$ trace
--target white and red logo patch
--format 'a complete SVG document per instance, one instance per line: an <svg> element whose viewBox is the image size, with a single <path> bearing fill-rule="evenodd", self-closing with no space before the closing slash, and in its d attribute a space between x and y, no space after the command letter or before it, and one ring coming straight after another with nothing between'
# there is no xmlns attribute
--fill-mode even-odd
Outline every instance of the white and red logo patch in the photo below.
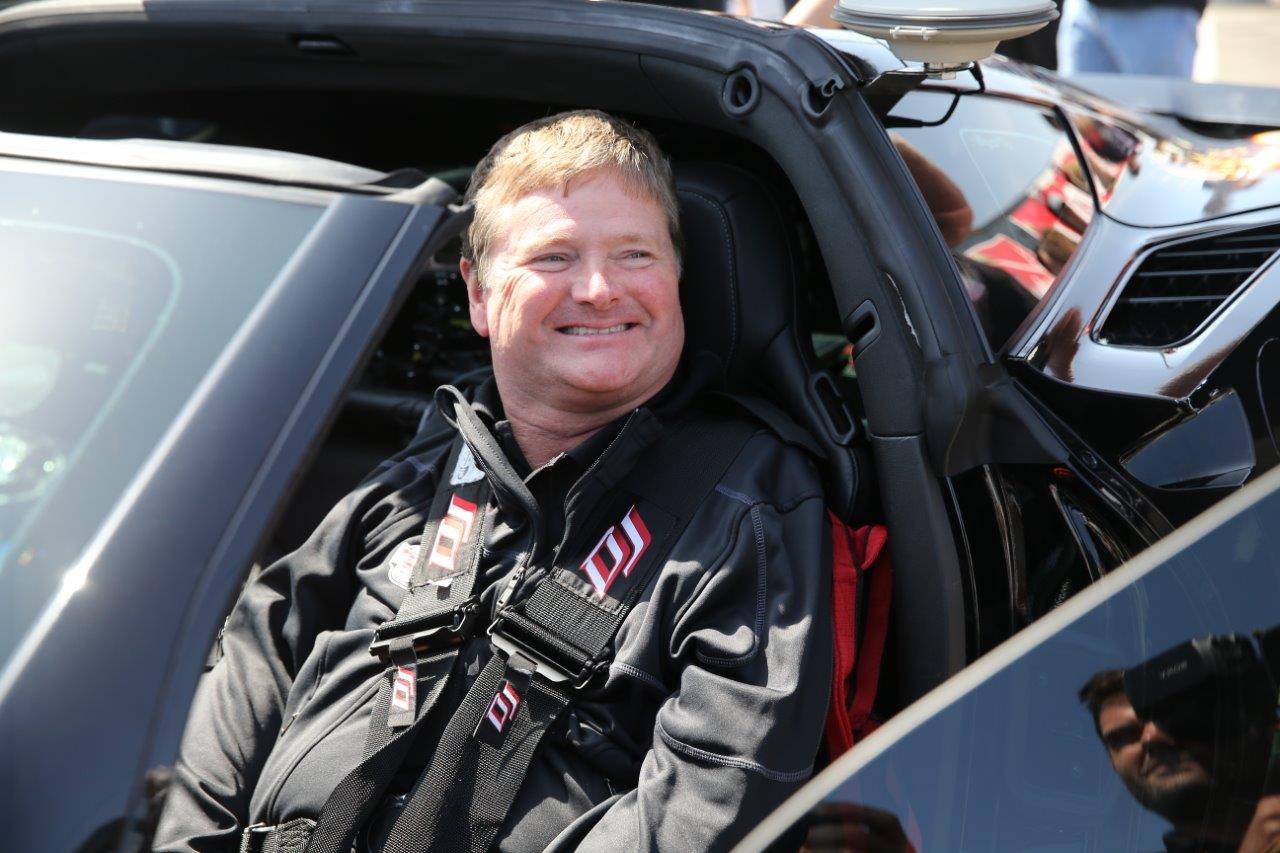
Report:
<svg viewBox="0 0 1280 853"><path fill-rule="evenodd" d="M628 577L651 542L651 535L639 513L634 504L621 521L609 529L580 566L593 586L598 597L603 600L612 584L619 576Z"/></svg>
<svg viewBox="0 0 1280 853"><path fill-rule="evenodd" d="M416 697L416 674L412 667L399 666L396 671L391 698L392 709L411 713L415 711Z"/></svg>
<svg viewBox="0 0 1280 853"><path fill-rule="evenodd" d="M419 543L415 543L406 541L399 544L386 563L388 578L395 585L405 590L409 589L410 584L419 553Z"/></svg>
<svg viewBox="0 0 1280 853"><path fill-rule="evenodd" d="M468 540L472 530L477 508L474 503L453 495L445 514L441 519L427 564L442 570L437 576L447 575L456 571L456 559L461 548Z"/></svg>
<svg viewBox="0 0 1280 853"><path fill-rule="evenodd" d="M514 716L521 702L522 698L512 683L507 680L492 701L486 714L486 718L499 734L503 732L506 726Z"/></svg>

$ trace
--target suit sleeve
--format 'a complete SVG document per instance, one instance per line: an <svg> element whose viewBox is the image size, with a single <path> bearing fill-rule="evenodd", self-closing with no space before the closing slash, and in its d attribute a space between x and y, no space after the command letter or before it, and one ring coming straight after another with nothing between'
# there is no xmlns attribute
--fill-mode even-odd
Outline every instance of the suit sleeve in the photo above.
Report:
<svg viewBox="0 0 1280 853"><path fill-rule="evenodd" d="M830 613L830 546L822 499L815 495L785 508L754 502L742 510L725 556L689 604L678 613L670 636L669 661L679 674L677 691L661 704L654 727L652 745L643 762L637 787L618 798L589 829L580 826L570 844L584 850L726 850L810 777L820 744L832 672Z"/></svg>
<svg viewBox="0 0 1280 853"><path fill-rule="evenodd" d="M355 568L363 550L366 533L377 525L387 509L379 503L411 473L422 469L402 463L408 452L384 464L352 493L338 503L301 547L269 567L247 586L228 619L222 638L223 656L201 682L192 706L153 848L159 851L237 851L256 782L283 726L286 703L295 680L321 632L342 627L357 592Z"/></svg>

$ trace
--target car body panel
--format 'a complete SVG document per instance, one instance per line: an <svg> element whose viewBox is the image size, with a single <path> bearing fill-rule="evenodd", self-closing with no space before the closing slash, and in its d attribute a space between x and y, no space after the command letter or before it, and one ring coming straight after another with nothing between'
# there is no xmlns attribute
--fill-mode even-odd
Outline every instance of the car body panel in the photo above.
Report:
<svg viewBox="0 0 1280 853"><path fill-rule="evenodd" d="M405 102L429 92L460 98L517 97L531 103L597 106L692 126L759 147L790 183L808 216L844 332L857 339L857 364L887 521L895 534L894 698L917 698L1036 614L1027 585L1050 561L1016 551L1043 530L1072 536L1086 575L1095 576L1172 525L1124 472L1119 455L1094 456L1095 433L1063 421L1064 406L1030 382L1046 373L989 345L976 322L955 265L876 112L867 87L903 69L867 43L840 54L838 38L671 10L617 4L456 2L403 3L57 0L0 12L0 67L65 106L113 102L119 89L161 108L211 91L344 94L391 90ZM68 660L103 635L121 638L105 648L84 694L113 696L112 671L133 667L121 701L73 736L39 788L5 776L7 808L25 809L21 840L34 846L75 847L92 831L131 832L125 791L135 792L130 819L142 823L142 773L171 763L204 651L253 553L364 352L387 322L413 258L432 234L434 208L404 209L396 222L388 199L344 197L341 205L367 212L384 228L335 236L313 250L334 264L296 270L280 303L307 304L306 288L331 281L333 302L315 316L280 308L245 333L242 356L211 380L210 395L156 462L153 483L122 516L119 536L102 542L112 566L90 570L85 588L65 602L66 625L33 650L33 659ZM998 554L1004 623L989 631L966 620L977 598L959 561L953 508L964 487L986 494L985 530L970 530L970 565ZM54 750L55 730L38 718L44 708L59 707L61 721L77 720L84 707L58 706L54 691L66 678L21 681L22 711L0 704L2 730L34 732L23 752ZM987 66L987 95L1058 110L1061 95L1053 80L995 60ZM1059 281L1029 319L1016 345L1032 347L1053 327L1038 325L1066 307L1079 272L1093 266L1092 230ZM750 70L761 94L753 109L733 111L727 82ZM11 89L0 101L16 122L35 122L45 104ZM259 163L243 192L274 192L271 163ZM63 820L54 805L73 798L94 803L83 819ZM150 572L160 577L144 607L128 588ZM361 275L337 281L348 255L367 261ZM975 83L964 74L929 85L968 91ZM1137 241L1137 229L1106 219L1109 232ZM187 559L180 573L148 562L162 548L166 564ZM117 599L98 585L118 571ZM181 523L158 529L156 506ZM207 497L190 492L192 481L217 485ZM341 171L315 184L338 188L347 173ZM129 732L108 753L101 747L117 730ZM145 171L150 180L202 181ZM75 774L94 766L101 787ZM945 477L980 477L958 486ZM238 468L219 464L239 453ZM1015 536L1019 516L1031 521Z"/></svg>
<svg viewBox="0 0 1280 853"><path fill-rule="evenodd" d="M1018 168L1040 138L1032 139L1014 115L1050 109L1073 138L1075 152L1053 157L1054 169L1031 182L1024 202L1021 189L993 207L1005 220L990 217L990 202L974 203L975 231L952 251L1010 274L1037 299L1000 354L1045 414L1079 438L1080 451L1095 462L1073 469L1107 471L1103 492L1126 497L1116 505L1140 516L1164 516L1176 525L1196 515L1242 482L1277 464L1273 397L1266 384L1265 352L1277 333L1276 258L1267 259L1187 337L1167 346L1111 344L1102 331L1125 289L1148 256L1180 243L1270 225L1278 220L1275 192L1248 170L1257 165L1269 181L1270 137L1248 138L1248 128L1185 128L1186 139L1171 137L1174 117L1138 114L1068 85L1046 91L1051 75L995 59L985 64L986 90L978 94L968 74L952 80L930 80L901 96L886 119L887 126L922 150L972 198L995 189ZM1196 475L1171 479L1140 464L1146 449L1177 433L1188 436L1199 413L1222 398L1240 401L1246 429L1217 434L1216 442L1193 442L1184 469ZM1019 149L1010 149L1007 168L998 158L1000 136L1017 136ZM1084 199L1067 205L1076 167L1083 176ZM1255 152L1253 159L1214 159L1235 149ZM994 334L983 320L993 348L1000 349L1006 333ZM1121 164L1130 156L1155 156L1155 163ZM1202 179L1210 166L1226 176L1226 182ZM1147 535L1169 529L1169 522L1156 519ZM1059 234L1073 237L1046 244L1045 238ZM901 118L926 124L894 126ZM986 140L975 149L968 133Z"/></svg>
<svg viewBox="0 0 1280 853"><path fill-rule="evenodd" d="M154 749L171 761L192 690L210 641L281 498L323 430L370 342L403 291L404 278L442 215L441 209L347 196L335 198L306 241L231 342L150 457L0 678L0 730L22 742L5 743L6 765L0 777L0 797L14 850L72 850L94 839L108 847L125 828L129 801L141 793L141 773Z"/></svg>
<svg viewBox="0 0 1280 853"><path fill-rule="evenodd" d="M982 61L983 81L961 72L949 79L923 81L921 88L969 94L980 89L991 95L1061 108L1072 119L1089 162L1101 208L1106 215L1128 224L1150 228L1188 224L1280 205L1280 134L1268 132L1280 127L1280 89L1195 83L1167 78L1100 74L1067 77L997 57ZM878 78L913 74L883 43L852 32L811 30L834 48L856 56L870 87L875 88Z"/></svg>
<svg viewBox="0 0 1280 853"><path fill-rule="evenodd" d="M1075 126L1085 152L1103 212L1115 220L1142 227L1159 227L1203 222L1280 205L1280 134L1270 130L1228 127L1220 135L1208 136L1208 128L1184 120L1152 115L1140 120L1075 104L1063 105Z"/></svg>
<svg viewBox="0 0 1280 853"><path fill-rule="evenodd" d="M1098 334L1120 285L1144 253L1171 241L1274 222L1274 213L1254 213L1188 230L1154 231L1102 223L1081 253L1074 270L1082 272L1061 289L1056 300L1036 318L1036 326L1012 348L1012 355L1054 379L1081 387L1121 394L1185 401L1204 384L1208 376L1246 340L1275 304L1280 269L1270 261L1190 339L1170 347L1145 347L1113 345L1098 341ZM1094 269L1116 270L1114 275L1088 274Z"/></svg>
<svg viewBox="0 0 1280 853"><path fill-rule="evenodd" d="M383 173L335 161L293 153L241 147L152 139L66 139L54 137L0 132L0 156L71 163L87 163L99 166L211 176L223 175L241 181L254 179L297 187L316 187L328 189L358 190L386 178Z"/></svg>
<svg viewBox="0 0 1280 853"><path fill-rule="evenodd" d="M1170 77L1144 75L1090 73L1058 78L1066 85L1078 87L1131 110L1189 119L1200 123L1257 127L1280 127L1280 88L1223 83L1204 83Z"/></svg>

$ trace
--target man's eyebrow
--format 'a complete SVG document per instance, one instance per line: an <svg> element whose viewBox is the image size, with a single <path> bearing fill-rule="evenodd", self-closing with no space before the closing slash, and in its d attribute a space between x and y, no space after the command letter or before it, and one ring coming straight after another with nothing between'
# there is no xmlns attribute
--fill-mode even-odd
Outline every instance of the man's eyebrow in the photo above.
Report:
<svg viewBox="0 0 1280 853"><path fill-rule="evenodd" d="M1141 734L1143 724L1139 721L1129 721L1100 733L1102 741L1110 748L1115 741L1134 739Z"/></svg>
<svg viewBox="0 0 1280 853"><path fill-rule="evenodd" d="M519 246L522 251L529 252L540 251L558 244L570 242L574 236L571 228L563 228L543 232L532 236Z"/></svg>
<svg viewBox="0 0 1280 853"><path fill-rule="evenodd" d="M641 243L654 241L658 239L656 235L648 233L636 232L627 232L613 236L613 240L617 242L628 243Z"/></svg>

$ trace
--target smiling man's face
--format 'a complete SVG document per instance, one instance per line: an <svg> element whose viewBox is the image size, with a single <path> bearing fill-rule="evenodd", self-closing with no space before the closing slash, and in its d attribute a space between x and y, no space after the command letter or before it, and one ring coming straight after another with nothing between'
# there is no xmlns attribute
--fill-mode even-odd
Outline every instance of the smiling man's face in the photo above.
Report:
<svg viewBox="0 0 1280 853"><path fill-rule="evenodd" d="M1117 693L1104 701L1099 711L1098 728L1114 768L1130 792L1139 802L1176 823L1180 820L1200 818L1207 803L1213 780L1208 769L1213 759L1212 745L1181 743L1155 723L1138 718L1125 693Z"/></svg>
<svg viewBox="0 0 1280 853"><path fill-rule="evenodd" d="M684 331L678 293L678 263L663 211L654 199L627 186L615 172L601 171L577 177L566 186L550 187L524 195L498 211L495 236L482 283L475 265L464 258L461 270L468 283L471 322L478 333L489 338L495 375L505 400L510 388L560 411L594 413L639 404L657 392L673 375L683 346Z"/></svg>

